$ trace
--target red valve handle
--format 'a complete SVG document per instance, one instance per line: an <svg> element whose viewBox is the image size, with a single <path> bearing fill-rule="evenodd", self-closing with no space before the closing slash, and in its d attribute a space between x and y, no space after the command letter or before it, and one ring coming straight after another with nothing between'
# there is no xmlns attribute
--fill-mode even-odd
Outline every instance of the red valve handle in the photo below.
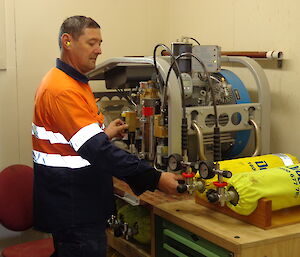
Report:
<svg viewBox="0 0 300 257"><path fill-rule="evenodd" d="M226 182L222 182L214 181L213 183L216 187L221 188L221 187L225 187L229 184Z"/></svg>
<svg viewBox="0 0 300 257"><path fill-rule="evenodd" d="M187 173L183 172L182 175L184 178L193 178L195 175L195 173L191 172L192 173Z"/></svg>

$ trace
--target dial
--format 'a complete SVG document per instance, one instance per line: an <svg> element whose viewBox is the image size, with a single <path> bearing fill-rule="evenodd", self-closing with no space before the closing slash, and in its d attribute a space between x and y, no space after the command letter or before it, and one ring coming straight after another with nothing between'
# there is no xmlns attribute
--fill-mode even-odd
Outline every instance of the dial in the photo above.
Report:
<svg viewBox="0 0 300 257"><path fill-rule="evenodd" d="M168 165L171 171L177 171L181 169L182 167L181 163L183 159L181 155L177 154L173 154L169 156L168 161Z"/></svg>
<svg viewBox="0 0 300 257"><path fill-rule="evenodd" d="M215 176L214 167L214 163L209 161L204 161L199 164L199 172L200 176L204 179L209 179L214 177Z"/></svg>

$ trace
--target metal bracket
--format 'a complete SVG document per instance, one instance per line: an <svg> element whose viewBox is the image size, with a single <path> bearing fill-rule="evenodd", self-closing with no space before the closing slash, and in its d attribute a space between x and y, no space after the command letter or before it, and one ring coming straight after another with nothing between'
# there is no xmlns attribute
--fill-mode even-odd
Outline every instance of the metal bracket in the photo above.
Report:
<svg viewBox="0 0 300 257"><path fill-rule="evenodd" d="M124 192L124 196L121 196L117 194L115 194L115 196L125 201L131 205L133 206L137 206L140 205L140 199L135 196L132 195L126 192Z"/></svg>

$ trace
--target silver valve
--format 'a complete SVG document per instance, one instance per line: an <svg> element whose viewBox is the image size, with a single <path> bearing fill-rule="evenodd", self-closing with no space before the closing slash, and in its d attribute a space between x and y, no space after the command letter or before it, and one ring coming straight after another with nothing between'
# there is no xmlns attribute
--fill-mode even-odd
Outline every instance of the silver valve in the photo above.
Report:
<svg viewBox="0 0 300 257"><path fill-rule="evenodd" d="M108 227L113 230L115 238L116 237L122 237L128 240L138 233L138 225L136 222L131 228L127 222L123 222L122 216L119 220L115 215L111 215L111 216L108 220Z"/></svg>
<svg viewBox="0 0 300 257"><path fill-rule="evenodd" d="M168 159L168 166L171 171L181 171L182 176L184 177L184 181L182 181L179 184L177 188L177 192L182 193L186 192L186 191L190 194L197 190L202 193L205 189L205 182L202 180L196 179L193 170L198 170L199 164L198 162L194 162L184 161L182 156L178 154L171 154Z"/></svg>
<svg viewBox="0 0 300 257"><path fill-rule="evenodd" d="M194 173L189 170L189 172L183 172L182 175L185 179L182 183L178 185L177 190L179 193L183 193L187 191L189 194L193 194L196 190L200 192L204 192L205 188L205 181L200 179L200 180L195 178L195 173Z"/></svg>
<svg viewBox="0 0 300 257"><path fill-rule="evenodd" d="M109 228L113 229L116 225L118 225L119 222L118 221L117 217L115 215L111 215L107 222Z"/></svg>
<svg viewBox="0 0 300 257"><path fill-rule="evenodd" d="M225 206L225 202L229 202L234 205L236 205L237 204L239 200L239 196L235 189L231 187L227 190L223 189L225 188L218 187L217 190L211 189L209 189L206 193L207 198L209 202L214 203L215 203L219 202L221 206Z"/></svg>

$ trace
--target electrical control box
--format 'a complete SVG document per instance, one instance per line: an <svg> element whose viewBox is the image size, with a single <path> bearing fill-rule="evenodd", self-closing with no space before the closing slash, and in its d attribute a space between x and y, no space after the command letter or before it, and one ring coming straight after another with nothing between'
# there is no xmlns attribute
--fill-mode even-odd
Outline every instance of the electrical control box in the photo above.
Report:
<svg viewBox="0 0 300 257"><path fill-rule="evenodd" d="M219 72L221 69L221 49L219 46L213 45L198 45L193 47L192 52L200 61L202 61L206 68L207 72ZM203 68L199 61L197 59L193 58L192 59L192 71L195 72L203 72Z"/></svg>

